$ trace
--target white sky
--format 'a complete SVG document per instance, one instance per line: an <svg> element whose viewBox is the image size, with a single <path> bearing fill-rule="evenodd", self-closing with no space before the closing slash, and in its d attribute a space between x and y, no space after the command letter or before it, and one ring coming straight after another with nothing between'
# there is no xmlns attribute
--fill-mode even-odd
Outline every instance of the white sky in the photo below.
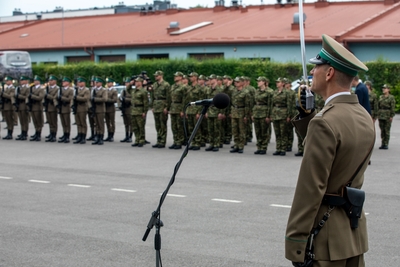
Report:
<svg viewBox="0 0 400 267"><path fill-rule="evenodd" d="M116 5L120 2L124 2L125 5L139 5L148 3L152 4L154 0L84 0L86 1L78 0L53 0L49 1L43 0L0 0L0 17L11 16L13 11L18 7L23 13L42 12L54 10L56 6L60 6L64 8L64 10L73 9L83 9L97 7L109 7L113 5ZM193 7L199 4L203 6L211 7L215 7L215 0L171 0L172 5L177 3L178 7L185 8ZM258 5L262 2L265 4L269 4L276 3L276 0L242 0L242 5ZM232 0L225 0L225 5L230 6ZM281 1L285 4L286 0Z"/></svg>

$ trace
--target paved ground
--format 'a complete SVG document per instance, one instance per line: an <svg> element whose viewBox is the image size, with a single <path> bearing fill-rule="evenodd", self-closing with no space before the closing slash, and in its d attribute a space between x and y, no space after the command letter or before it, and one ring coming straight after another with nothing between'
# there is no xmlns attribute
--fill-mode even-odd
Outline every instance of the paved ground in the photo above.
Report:
<svg viewBox="0 0 400 267"><path fill-rule="evenodd" d="M116 142L100 146L21 141L0 141L0 267L87 266L155 266L154 228L146 242L141 241L152 212L156 209L161 193L166 187L183 150L155 149L148 145L142 148L134 148L118 141L124 137L121 118L118 113ZM267 156L254 155L254 142L245 147L245 154L230 154L228 145L218 152L191 151L185 159L161 211L161 218L165 225L161 230L162 240L162 258L164 266L292 266L284 257L284 233L301 159L293 156L296 149L285 157L272 157L275 143L273 138ZM399 223L400 217L399 190L400 116L396 116L393 124L390 149L386 151L380 150L379 128L371 166L367 169L364 188L368 194L365 208L368 218L370 250L366 255L367 266L398 266L400 262L398 250ZM146 138L154 144L155 136L153 117L149 114ZM47 124L43 133L48 133ZM3 128L0 135L6 135Z"/></svg>

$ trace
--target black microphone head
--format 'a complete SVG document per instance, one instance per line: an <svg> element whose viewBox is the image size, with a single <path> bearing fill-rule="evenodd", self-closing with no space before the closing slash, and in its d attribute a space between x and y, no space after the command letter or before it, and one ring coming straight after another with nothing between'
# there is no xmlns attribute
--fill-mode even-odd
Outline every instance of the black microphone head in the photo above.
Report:
<svg viewBox="0 0 400 267"><path fill-rule="evenodd" d="M228 95L224 93L219 93L214 96L212 103L215 107L219 109L223 109L229 106L230 103L230 99Z"/></svg>

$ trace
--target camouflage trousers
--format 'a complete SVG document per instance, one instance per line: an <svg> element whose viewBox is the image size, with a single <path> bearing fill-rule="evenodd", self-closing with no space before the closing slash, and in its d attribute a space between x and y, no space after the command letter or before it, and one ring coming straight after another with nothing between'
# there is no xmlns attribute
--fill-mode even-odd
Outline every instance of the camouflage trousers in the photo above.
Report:
<svg viewBox="0 0 400 267"><path fill-rule="evenodd" d="M246 125L243 118L232 118L232 133L234 141L234 147L239 149L243 149L246 141Z"/></svg>
<svg viewBox="0 0 400 267"><path fill-rule="evenodd" d="M270 125L270 124L267 123L265 118L255 118L254 121L254 125L256 138L257 140L256 145L258 150L267 150L268 142L268 138L267 140L268 134L268 129Z"/></svg>
<svg viewBox="0 0 400 267"><path fill-rule="evenodd" d="M253 123L250 118L247 119L246 130L246 141L251 141L253 137Z"/></svg>
<svg viewBox="0 0 400 267"><path fill-rule="evenodd" d="M390 137L390 132L391 124L390 120L383 120L379 119L379 125L381 132L381 139L382 145L387 146L388 146Z"/></svg>
<svg viewBox="0 0 400 267"><path fill-rule="evenodd" d="M202 120L200 128L201 136L201 143L208 143L209 139L208 141L208 118L205 118L204 116L203 122Z"/></svg>
<svg viewBox="0 0 400 267"><path fill-rule="evenodd" d="M272 126L270 122L269 125L269 126L267 130L267 144L271 143L270 142L271 137L272 133Z"/></svg>
<svg viewBox="0 0 400 267"><path fill-rule="evenodd" d="M288 139L287 132L287 124L286 120L274 120L273 122L276 139L276 151L285 152L286 152Z"/></svg>
<svg viewBox="0 0 400 267"><path fill-rule="evenodd" d="M154 113L155 126L157 134L157 144L164 145L166 144L167 132L167 125L168 115L164 114L164 112L156 112L158 113Z"/></svg>
<svg viewBox="0 0 400 267"><path fill-rule="evenodd" d="M227 118L226 119L222 121L222 127L224 130L223 132L224 134L223 140L222 138L221 141L230 142L232 138L232 130L231 119Z"/></svg>
<svg viewBox="0 0 400 267"><path fill-rule="evenodd" d="M290 122L288 123L287 124L287 133L288 139L287 144L287 148L291 150L293 145L294 137L294 132L293 128L294 128L293 124Z"/></svg>
<svg viewBox="0 0 400 267"><path fill-rule="evenodd" d="M144 119L142 115L132 115L132 129L135 136L135 143L140 144L144 144L145 142L145 117Z"/></svg>
<svg viewBox="0 0 400 267"><path fill-rule="evenodd" d="M191 136L192 132L193 132L198 120L196 118L196 114L188 114L187 122L188 124L188 135ZM194 146L200 147L201 143L201 139L202 135L201 134L200 127L199 127L192 141L191 145Z"/></svg>
<svg viewBox="0 0 400 267"><path fill-rule="evenodd" d="M215 147L219 147L219 146L221 143L221 132L220 134L221 128L221 121L216 117L208 117L208 130L210 146Z"/></svg>
<svg viewBox="0 0 400 267"><path fill-rule="evenodd" d="M180 114L171 114L171 128L173 135L173 140L175 145L182 145L184 140L183 127L183 123Z"/></svg>

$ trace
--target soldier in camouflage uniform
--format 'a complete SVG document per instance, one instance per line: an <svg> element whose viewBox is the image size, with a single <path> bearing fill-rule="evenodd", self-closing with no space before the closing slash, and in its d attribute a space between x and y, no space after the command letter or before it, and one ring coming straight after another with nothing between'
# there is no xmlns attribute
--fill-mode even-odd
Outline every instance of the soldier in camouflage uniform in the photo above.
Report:
<svg viewBox="0 0 400 267"><path fill-rule="evenodd" d="M131 79L130 77L126 77L125 79L124 77L125 88L121 93L118 99L118 105L121 111L125 128L125 137L122 141L121 139L120 142L124 142L131 143L132 141L132 133L133 135L132 126L132 114L131 97L132 89L133 91L131 84Z"/></svg>
<svg viewBox="0 0 400 267"><path fill-rule="evenodd" d="M255 93L255 104L253 108L252 115L252 120L254 121L255 131L257 142L257 150L253 153L262 155L266 153L268 144L267 141L267 137L268 129L270 125L270 111L272 96L272 92L268 91L266 86L267 78L262 76L257 79L258 84L258 88Z"/></svg>
<svg viewBox="0 0 400 267"><path fill-rule="evenodd" d="M132 118L132 129L134 133L135 137L135 142L130 146L137 147L142 147L145 143L145 120L149 105L147 90L143 88L143 78L139 77L135 79L135 88L131 94Z"/></svg>
<svg viewBox="0 0 400 267"><path fill-rule="evenodd" d="M390 137L390 130L392 121L395 114L395 100L394 96L390 94L390 85L386 84L382 86L383 94L379 97L378 112L379 125L381 132L381 137L382 143L379 149L388 149L388 145Z"/></svg>
<svg viewBox="0 0 400 267"><path fill-rule="evenodd" d="M369 95L369 99L371 111L371 116L373 120L374 124L377 118L378 108L378 97L374 91L373 92L372 84L369 80L364 83L368 89Z"/></svg>
<svg viewBox="0 0 400 267"><path fill-rule="evenodd" d="M276 150L272 155L278 155L285 156L286 154L288 136L287 135L287 123L290 122L290 116L292 113L292 99L289 93L284 88L283 78L279 78L276 80L277 90L273 94L271 104L271 120L273 121L274 129L276 137Z"/></svg>
<svg viewBox="0 0 400 267"><path fill-rule="evenodd" d="M208 120L205 116L202 121L200 126L201 138L201 147L205 147L207 142L208 142ZM207 87L206 82L207 78L203 75L199 75L198 82L200 89L200 94L202 96L198 99L202 99L206 98L207 94L209 90L208 85Z"/></svg>
<svg viewBox="0 0 400 267"><path fill-rule="evenodd" d="M170 98L168 104L168 109L171 116L171 126L173 135L173 139L174 143L168 149L181 149L184 141L183 130L183 124L182 120L183 114L183 106L184 106L183 102L185 99L185 88L182 83L183 73L181 72L176 72L174 75L174 79L175 83L171 87L170 94Z"/></svg>
<svg viewBox="0 0 400 267"><path fill-rule="evenodd" d="M198 83L198 75L195 71L189 74L189 78L191 83L186 93L186 97L184 103L188 103L196 101L202 98L203 95L201 91L201 88ZM190 136L192 133L200 116L202 108L201 106L188 106L187 111L188 135ZM201 142L201 133L199 129L193 139L189 150L200 150Z"/></svg>
<svg viewBox="0 0 400 267"><path fill-rule="evenodd" d="M221 145L222 148L221 133L221 126L222 128L221 121L224 116L224 110L219 109L213 106L210 106L206 114L208 121L208 129L209 139L208 137L210 143L209 147L204 150L207 151L211 151L218 152ZM217 81L217 76L213 74L209 76L210 83L210 87L206 98L210 99L219 93L222 93L222 88L218 86Z"/></svg>
<svg viewBox="0 0 400 267"><path fill-rule="evenodd" d="M243 153L244 146L246 141L246 124L249 117L251 117L250 114L251 108L250 97L248 93L244 88L244 79L241 77L236 77L234 81L235 83L235 89L233 92L231 100L231 108L232 128L232 132L234 141L234 145L232 150L230 150L230 153Z"/></svg>
<svg viewBox="0 0 400 267"><path fill-rule="evenodd" d="M232 137L232 130L231 119L227 119L223 120L223 126L225 135L221 141L223 140L224 145L225 144L230 144ZM230 99L232 98L232 94L235 88L232 84L233 81L231 77L227 75L223 75L223 82L224 86L223 88L223 92L228 95ZM226 109L226 117L227 115L228 117L231 112L231 108L229 105Z"/></svg>
<svg viewBox="0 0 400 267"><path fill-rule="evenodd" d="M292 114L289 114L290 118L294 118L297 112L295 112L296 110L296 92L293 90L291 90L291 82L289 79L285 78L284 77L285 89L287 91L291 98L292 103L291 106ZM288 140L286 152L291 152L292 150L293 143L294 139L294 127L292 123L288 121L287 126L287 130Z"/></svg>
<svg viewBox="0 0 400 267"><path fill-rule="evenodd" d="M325 102L321 96L317 94L313 95L315 96L315 108L316 112L318 112L322 110L325 104Z"/></svg>
<svg viewBox="0 0 400 267"><path fill-rule="evenodd" d="M157 135L157 140L156 144L151 147L156 148L165 148L167 135L168 108L168 100L170 97L170 84L163 79L163 72L159 70L155 72L154 76L156 81L153 85L153 88L151 94L151 106L154 116Z"/></svg>
<svg viewBox="0 0 400 267"><path fill-rule="evenodd" d="M244 89L248 92L250 99L250 110L252 110L254 106L255 100L254 100L256 89L252 86L250 84L250 78L246 76L242 76L242 77L244 80ZM246 142L252 142L253 134L253 123L250 116L247 118L246 131Z"/></svg>

